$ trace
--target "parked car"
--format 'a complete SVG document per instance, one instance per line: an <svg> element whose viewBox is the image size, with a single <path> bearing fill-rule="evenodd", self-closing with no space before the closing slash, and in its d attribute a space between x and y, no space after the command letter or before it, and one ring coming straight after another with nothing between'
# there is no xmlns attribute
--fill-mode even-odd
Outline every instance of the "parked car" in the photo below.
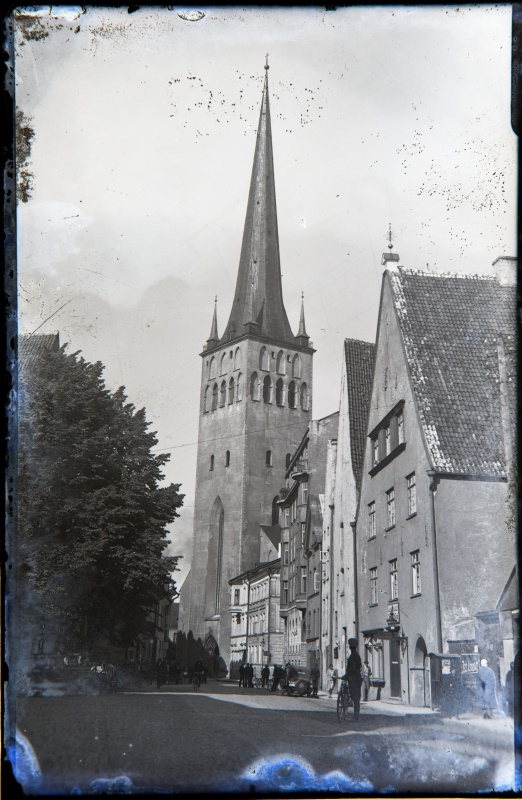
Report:
<svg viewBox="0 0 522 800"><path fill-rule="evenodd" d="M285 675L281 680L280 685L282 694L304 696L311 696L312 692L312 683L309 669L305 667L298 667L294 665L287 665Z"/></svg>

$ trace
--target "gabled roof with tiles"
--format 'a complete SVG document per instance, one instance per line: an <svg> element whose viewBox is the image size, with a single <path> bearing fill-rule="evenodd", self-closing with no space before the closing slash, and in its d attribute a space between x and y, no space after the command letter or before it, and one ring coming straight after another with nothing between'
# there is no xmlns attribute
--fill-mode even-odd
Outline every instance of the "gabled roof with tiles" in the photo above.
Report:
<svg viewBox="0 0 522 800"><path fill-rule="evenodd" d="M459 275L455 274L437 275L400 267L387 272L405 347L413 389L426 442L436 468L446 472L500 476L507 474L502 422L501 379L506 390L507 403L514 425L515 369L515 331L516 291L514 286L501 284L494 276ZM503 352L504 367L499 368L499 354Z"/></svg>
<svg viewBox="0 0 522 800"><path fill-rule="evenodd" d="M20 369L22 370L31 364L30 363L39 359L45 354L49 352L57 352L60 346L59 341L59 333L51 334L25 334L18 337L18 358Z"/></svg>
<svg viewBox="0 0 522 800"><path fill-rule="evenodd" d="M367 432L368 416L371 398L375 348L374 344L352 339L345 339L344 345L347 380L347 388L349 407L349 422L352 465L356 483L357 490L360 490L361 479Z"/></svg>

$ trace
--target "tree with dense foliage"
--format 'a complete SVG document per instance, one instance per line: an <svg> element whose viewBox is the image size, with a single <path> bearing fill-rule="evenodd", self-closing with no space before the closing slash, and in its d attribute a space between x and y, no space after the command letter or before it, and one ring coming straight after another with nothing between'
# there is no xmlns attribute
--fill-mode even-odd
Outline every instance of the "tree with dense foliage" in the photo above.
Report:
<svg viewBox="0 0 522 800"><path fill-rule="evenodd" d="M175 520L183 501L178 485L162 486L162 468L170 456L151 452L157 441L155 434L149 431L144 409L138 410L128 401L122 387L112 394L102 381L103 364L88 362L77 353L66 355L65 348L45 346L53 337L27 336L20 339L18 470L17 571L19 598L26 619L44 623L64 649L74 646L89 649L89 644L101 638L118 645L130 644L146 630L151 609L166 590L175 591L171 573L176 569L177 558L163 555L169 543L166 527Z"/></svg>

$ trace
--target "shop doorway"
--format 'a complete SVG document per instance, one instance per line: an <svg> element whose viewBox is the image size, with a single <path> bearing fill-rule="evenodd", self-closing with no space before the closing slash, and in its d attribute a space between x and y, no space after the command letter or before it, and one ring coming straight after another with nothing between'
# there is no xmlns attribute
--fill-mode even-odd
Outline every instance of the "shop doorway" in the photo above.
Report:
<svg viewBox="0 0 522 800"><path fill-rule="evenodd" d="M401 673L400 650L400 644L398 640L394 638L389 639L390 645L390 696L393 698L402 698L401 689Z"/></svg>

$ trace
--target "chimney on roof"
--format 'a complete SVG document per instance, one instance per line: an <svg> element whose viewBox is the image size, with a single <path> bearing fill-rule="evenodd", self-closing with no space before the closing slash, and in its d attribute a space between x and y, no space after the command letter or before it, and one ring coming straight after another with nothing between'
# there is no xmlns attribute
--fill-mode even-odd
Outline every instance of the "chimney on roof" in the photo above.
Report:
<svg viewBox="0 0 522 800"><path fill-rule="evenodd" d="M388 238L388 246L389 252L382 253L382 259L381 264L388 267L398 263L399 259L399 255L392 252L393 248L392 237L391 223L389 223Z"/></svg>
<svg viewBox="0 0 522 800"><path fill-rule="evenodd" d="M517 271L518 261L516 257L504 256L500 256L492 263L497 279L502 286L516 285Z"/></svg>

